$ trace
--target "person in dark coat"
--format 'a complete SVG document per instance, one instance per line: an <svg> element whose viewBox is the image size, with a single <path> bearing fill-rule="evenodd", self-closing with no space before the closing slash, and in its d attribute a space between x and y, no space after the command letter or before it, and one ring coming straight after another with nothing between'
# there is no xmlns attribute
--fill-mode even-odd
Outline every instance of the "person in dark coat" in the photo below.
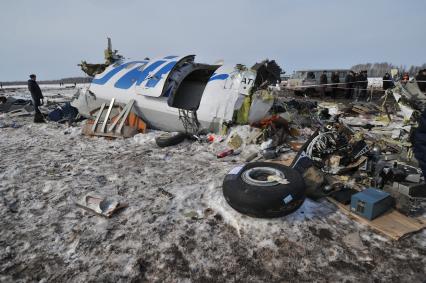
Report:
<svg viewBox="0 0 426 283"><path fill-rule="evenodd" d="M326 96L325 95L326 86L328 82L326 70L325 72L324 70L320 77L320 83L321 85L320 90L320 94L322 98Z"/></svg>
<svg viewBox="0 0 426 283"><path fill-rule="evenodd" d="M354 73L351 69L351 71L349 71L345 77L346 88L345 92L345 96L347 99L351 99L353 97L354 89Z"/></svg>
<svg viewBox="0 0 426 283"><path fill-rule="evenodd" d="M393 87L393 82L391 77L389 73L387 71L383 77L383 90L385 90L389 89Z"/></svg>
<svg viewBox="0 0 426 283"><path fill-rule="evenodd" d="M340 81L339 74L336 70L336 72L333 72L331 76L331 81L333 84L331 86L332 90L331 95L334 100L336 97Z"/></svg>
<svg viewBox="0 0 426 283"><path fill-rule="evenodd" d="M423 175L426 179L426 109L424 109L420 117L419 121L419 125L414 134L413 145L413 151L415 156L419 163L419 165L423 173Z"/></svg>
<svg viewBox="0 0 426 283"><path fill-rule="evenodd" d="M39 109L39 106L43 105L43 100L44 98L40 88L36 81L36 75L32 74L31 73L29 81L28 82L28 88L31 94L35 110L34 122L37 123L41 123L45 122L44 118L42 114Z"/></svg>
<svg viewBox="0 0 426 283"><path fill-rule="evenodd" d="M424 69L419 71L415 78L417 82L419 88L422 92L426 92L426 69Z"/></svg>
<svg viewBox="0 0 426 283"><path fill-rule="evenodd" d="M363 77L361 73L362 72L356 72L354 78L354 89L355 87L354 93L354 97L357 102L360 99L362 86L363 84Z"/></svg>
<svg viewBox="0 0 426 283"><path fill-rule="evenodd" d="M367 97L368 79L367 71L365 70L360 72L360 89L359 94L360 92L360 98L361 100L365 100Z"/></svg>

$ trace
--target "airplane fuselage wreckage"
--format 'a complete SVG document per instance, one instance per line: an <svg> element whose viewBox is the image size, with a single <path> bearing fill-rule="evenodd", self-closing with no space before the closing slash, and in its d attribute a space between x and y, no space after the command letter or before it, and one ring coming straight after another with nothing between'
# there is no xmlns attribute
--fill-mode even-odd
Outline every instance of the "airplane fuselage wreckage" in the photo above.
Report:
<svg viewBox="0 0 426 283"><path fill-rule="evenodd" d="M73 104L83 116L90 116L93 110L114 98L117 103L127 104L131 99L135 101L133 110L150 128L168 131L177 131L195 134L202 131L209 132L220 132L223 126L232 123L244 124L256 122L266 117L274 102L273 90L268 86L274 86L279 81L281 69L274 61L266 60L249 68L242 65L231 66L222 64L208 64L196 63L194 54L186 56L167 56L154 59L134 60L130 61L126 60L121 56L109 65L105 66L103 71L95 75L89 88L80 94Z"/></svg>

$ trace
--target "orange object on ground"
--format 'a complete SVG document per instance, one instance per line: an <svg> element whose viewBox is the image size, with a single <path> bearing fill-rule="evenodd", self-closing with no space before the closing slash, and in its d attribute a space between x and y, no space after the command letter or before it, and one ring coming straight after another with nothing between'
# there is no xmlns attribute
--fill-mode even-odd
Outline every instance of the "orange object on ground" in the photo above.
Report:
<svg viewBox="0 0 426 283"><path fill-rule="evenodd" d="M128 125L137 129L139 133L145 133L147 128L147 126L145 122L138 116L132 112L130 112L126 122Z"/></svg>
<svg viewBox="0 0 426 283"><path fill-rule="evenodd" d="M125 125L128 126L135 128L139 133L145 133L147 128L147 126L145 122L138 116L135 113L131 112L130 112L125 122ZM118 116L119 115L112 117L111 120L114 123Z"/></svg>
<svg viewBox="0 0 426 283"><path fill-rule="evenodd" d="M279 115L273 115L267 118L262 119L260 122L260 126L263 128L273 124L273 122L274 122L280 118Z"/></svg>

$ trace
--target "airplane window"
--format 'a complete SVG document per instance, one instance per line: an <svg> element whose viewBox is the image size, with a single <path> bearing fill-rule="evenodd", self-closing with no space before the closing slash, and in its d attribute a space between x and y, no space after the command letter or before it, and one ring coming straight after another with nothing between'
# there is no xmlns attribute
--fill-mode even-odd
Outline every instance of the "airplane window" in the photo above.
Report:
<svg viewBox="0 0 426 283"><path fill-rule="evenodd" d="M143 63L138 69L139 71L143 71L147 64L148 63Z"/></svg>

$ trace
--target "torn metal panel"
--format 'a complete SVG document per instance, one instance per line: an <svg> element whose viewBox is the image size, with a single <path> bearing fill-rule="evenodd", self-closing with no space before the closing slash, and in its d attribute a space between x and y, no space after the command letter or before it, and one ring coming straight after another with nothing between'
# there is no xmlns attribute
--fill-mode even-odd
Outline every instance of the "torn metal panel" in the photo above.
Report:
<svg viewBox="0 0 426 283"><path fill-rule="evenodd" d="M248 115L248 121L251 125L252 124L259 121L265 117L271 108L274 102L274 97L269 91L263 90L259 90L254 93L252 97L252 100L250 108Z"/></svg>
<svg viewBox="0 0 426 283"><path fill-rule="evenodd" d="M104 55L105 63L101 64L95 64L87 63L87 62L83 60L78 66L80 66L81 70L89 76L92 77L103 72L107 67L114 63L124 59L123 55L118 54L118 50L113 50L112 47L111 39L107 38L108 43L107 47L108 48L104 50Z"/></svg>
<svg viewBox="0 0 426 283"><path fill-rule="evenodd" d="M423 111L426 107L426 96L420 89L416 81L409 81L404 83L400 82L396 82L395 87L387 92L388 95L389 91L393 96L399 107L401 111L402 116L406 119L410 119L414 111Z"/></svg>

